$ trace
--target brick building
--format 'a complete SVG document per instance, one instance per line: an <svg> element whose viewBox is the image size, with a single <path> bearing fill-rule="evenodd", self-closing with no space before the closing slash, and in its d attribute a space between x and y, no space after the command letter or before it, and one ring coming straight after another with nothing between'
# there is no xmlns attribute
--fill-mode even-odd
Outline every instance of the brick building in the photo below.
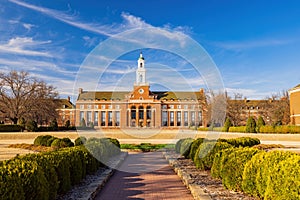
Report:
<svg viewBox="0 0 300 200"><path fill-rule="evenodd" d="M83 118L88 125L92 123L95 127L108 128L116 127L119 128L145 127L158 128L165 127L172 128L176 128L194 126L206 126L206 101L203 88L196 92L155 91L151 91L149 83L146 80L146 74L145 61L141 53L138 59L138 64L136 72L136 79L133 86L133 90L128 92L112 91L84 91L81 87L79 90L79 94L76 103L76 126L79 126Z"/></svg>
<svg viewBox="0 0 300 200"><path fill-rule="evenodd" d="M300 125L300 84L295 87L289 90L290 102L290 120L292 125Z"/></svg>
<svg viewBox="0 0 300 200"><path fill-rule="evenodd" d="M76 110L75 109L75 105L70 101L70 97L66 98L68 99L58 99L56 100L58 104L59 108L57 109L58 117L58 121L57 119L58 125L59 126L64 126L67 120L69 120L71 126L75 126L75 114Z"/></svg>

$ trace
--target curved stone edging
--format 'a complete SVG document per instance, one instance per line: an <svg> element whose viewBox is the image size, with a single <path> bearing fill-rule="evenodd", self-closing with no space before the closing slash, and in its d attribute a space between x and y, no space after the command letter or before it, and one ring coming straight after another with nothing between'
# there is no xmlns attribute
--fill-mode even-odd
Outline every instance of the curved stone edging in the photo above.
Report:
<svg viewBox="0 0 300 200"><path fill-rule="evenodd" d="M210 200L212 199L209 194L205 192L205 190L198 185L192 183L190 175L184 170L179 168L178 166L177 159L170 156L165 152L163 154L166 159L169 163L169 164L173 169L177 175L181 178L183 182L190 191L194 198L194 199L199 200Z"/></svg>

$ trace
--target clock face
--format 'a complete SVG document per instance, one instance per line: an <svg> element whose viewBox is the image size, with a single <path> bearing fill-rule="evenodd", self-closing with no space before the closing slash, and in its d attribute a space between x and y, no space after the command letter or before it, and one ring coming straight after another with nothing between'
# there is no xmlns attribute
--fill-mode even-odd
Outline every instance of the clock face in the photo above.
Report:
<svg viewBox="0 0 300 200"><path fill-rule="evenodd" d="M144 90L143 89L139 89L139 93L142 94L144 93Z"/></svg>

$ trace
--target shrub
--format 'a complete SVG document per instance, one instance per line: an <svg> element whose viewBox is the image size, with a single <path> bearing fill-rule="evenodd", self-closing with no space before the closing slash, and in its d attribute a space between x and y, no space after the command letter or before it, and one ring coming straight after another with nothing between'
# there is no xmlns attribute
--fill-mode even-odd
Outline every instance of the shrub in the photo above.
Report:
<svg viewBox="0 0 300 200"><path fill-rule="evenodd" d="M50 124L50 128L54 131L58 131L58 124L56 119L53 119Z"/></svg>
<svg viewBox="0 0 300 200"><path fill-rule="evenodd" d="M227 139L226 142L236 147L252 147L252 146L260 144L260 140L256 138L246 137L240 137L242 138Z"/></svg>
<svg viewBox="0 0 300 200"><path fill-rule="evenodd" d="M192 142L195 141L191 138L188 138L186 139L181 143L180 148L180 154L186 158L187 158L190 152Z"/></svg>
<svg viewBox="0 0 300 200"><path fill-rule="evenodd" d="M222 150L222 149L226 149L231 147L233 146L229 144L224 142L208 141L207 142L203 142L198 148L196 153L194 157L194 162L197 168L200 169L204 170L211 169L216 154Z"/></svg>
<svg viewBox="0 0 300 200"><path fill-rule="evenodd" d="M232 153L232 152L236 150L236 148L227 148L229 149L224 149L217 153L215 156L211 170L211 175L215 178L221 178L222 176L221 172L223 167L224 163L226 163L228 159L228 155Z"/></svg>
<svg viewBox="0 0 300 200"><path fill-rule="evenodd" d="M261 134L262 133L275 133L275 129L274 126L271 126L267 125L265 126L261 126L259 130Z"/></svg>
<svg viewBox="0 0 300 200"><path fill-rule="evenodd" d="M272 151L268 152L260 166L257 173L256 180L256 184L259 196L264 198L266 190L268 184L270 183L269 178L273 173L279 173L275 171L274 170L276 165L278 165L281 161L293 156L295 154L294 153L283 151Z"/></svg>
<svg viewBox="0 0 300 200"><path fill-rule="evenodd" d="M194 140L191 145L190 152L188 158L192 159L194 161L195 154L199 146L203 143L204 139L205 138L198 138Z"/></svg>
<svg viewBox="0 0 300 200"><path fill-rule="evenodd" d="M35 121L31 120L27 122L26 125L26 130L30 132L34 132L38 131L37 123Z"/></svg>
<svg viewBox="0 0 300 200"><path fill-rule="evenodd" d="M208 131L208 127L198 127L197 130L200 131Z"/></svg>
<svg viewBox="0 0 300 200"><path fill-rule="evenodd" d="M65 123L65 127L68 129L70 126L70 120L67 120Z"/></svg>
<svg viewBox="0 0 300 200"><path fill-rule="evenodd" d="M224 132L228 132L230 127L232 126L231 120L228 118L227 117L224 125Z"/></svg>
<svg viewBox="0 0 300 200"><path fill-rule="evenodd" d="M175 149L176 153L180 153L181 144L185 141L184 140L188 139L186 138L182 138L184 139L179 139L176 143L175 145Z"/></svg>
<svg viewBox="0 0 300 200"><path fill-rule="evenodd" d="M265 157L267 153L265 151L261 151L263 152L258 153L252 157L250 161L245 165L243 174L242 183L242 187L243 191L250 195L258 197L258 192L257 188L256 181L257 174L261 164L265 158Z"/></svg>
<svg viewBox="0 0 300 200"><path fill-rule="evenodd" d="M245 133L246 131L246 126L240 126L236 127L230 127L228 131L229 132L238 132Z"/></svg>
<svg viewBox="0 0 300 200"><path fill-rule="evenodd" d="M264 197L264 199L269 200L279 199L278 200L284 199L289 200L300 199L300 164L300 156L298 155L292 155L292 156L280 162L276 165L274 166L274 170L271 171L273 172L269 175L267 185L266 191Z"/></svg>
<svg viewBox="0 0 300 200"><path fill-rule="evenodd" d="M247 161L251 160L252 156L253 156L260 151L258 150L253 148L249 148L248 147L244 148L240 148L232 152L228 156L227 161L223 163L221 171L222 182L225 187L231 190L237 191L242 189L242 179L245 163L246 165Z"/></svg>
<svg viewBox="0 0 300 200"><path fill-rule="evenodd" d="M257 121L257 128L256 129L258 133L260 132L260 128L265 125L265 122L262 116L260 116Z"/></svg>
<svg viewBox="0 0 300 200"><path fill-rule="evenodd" d="M62 138L61 140L60 147L64 148L65 147L73 147L74 145L74 143L68 138Z"/></svg>
<svg viewBox="0 0 300 200"><path fill-rule="evenodd" d="M54 142L51 143L51 147L57 148L61 148L61 144L60 146L61 143L61 139L58 138L52 141Z"/></svg>
<svg viewBox="0 0 300 200"><path fill-rule="evenodd" d="M49 147L49 145L50 147L52 142L49 142L52 141L56 138L54 136L48 135L42 135L44 136L39 136L35 138L34 143L34 145L47 146ZM49 139L50 141L48 142Z"/></svg>
<svg viewBox="0 0 300 200"><path fill-rule="evenodd" d="M79 146L85 144L87 140L85 137L81 136L81 137L76 138L74 142L75 147L76 146Z"/></svg>
<svg viewBox="0 0 300 200"><path fill-rule="evenodd" d="M250 116L247 121L246 126L246 132L249 133L256 133L256 124L255 119L251 116Z"/></svg>

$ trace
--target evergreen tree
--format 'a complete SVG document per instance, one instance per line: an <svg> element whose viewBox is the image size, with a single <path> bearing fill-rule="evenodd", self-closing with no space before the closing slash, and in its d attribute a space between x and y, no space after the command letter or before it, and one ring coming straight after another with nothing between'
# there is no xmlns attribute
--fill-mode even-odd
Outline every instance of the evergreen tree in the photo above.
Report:
<svg viewBox="0 0 300 200"><path fill-rule="evenodd" d="M247 121L246 128L246 133L256 133L256 124L255 119L251 116L250 116Z"/></svg>
<svg viewBox="0 0 300 200"><path fill-rule="evenodd" d="M230 119L228 118L227 117L224 125L224 131L227 132L229 131L229 129L232 125L232 123Z"/></svg>
<svg viewBox="0 0 300 200"><path fill-rule="evenodd" d="M262 116L260 116L257 121L257 132L260 132L260 128L265 125L265 122Z"/></svg>

